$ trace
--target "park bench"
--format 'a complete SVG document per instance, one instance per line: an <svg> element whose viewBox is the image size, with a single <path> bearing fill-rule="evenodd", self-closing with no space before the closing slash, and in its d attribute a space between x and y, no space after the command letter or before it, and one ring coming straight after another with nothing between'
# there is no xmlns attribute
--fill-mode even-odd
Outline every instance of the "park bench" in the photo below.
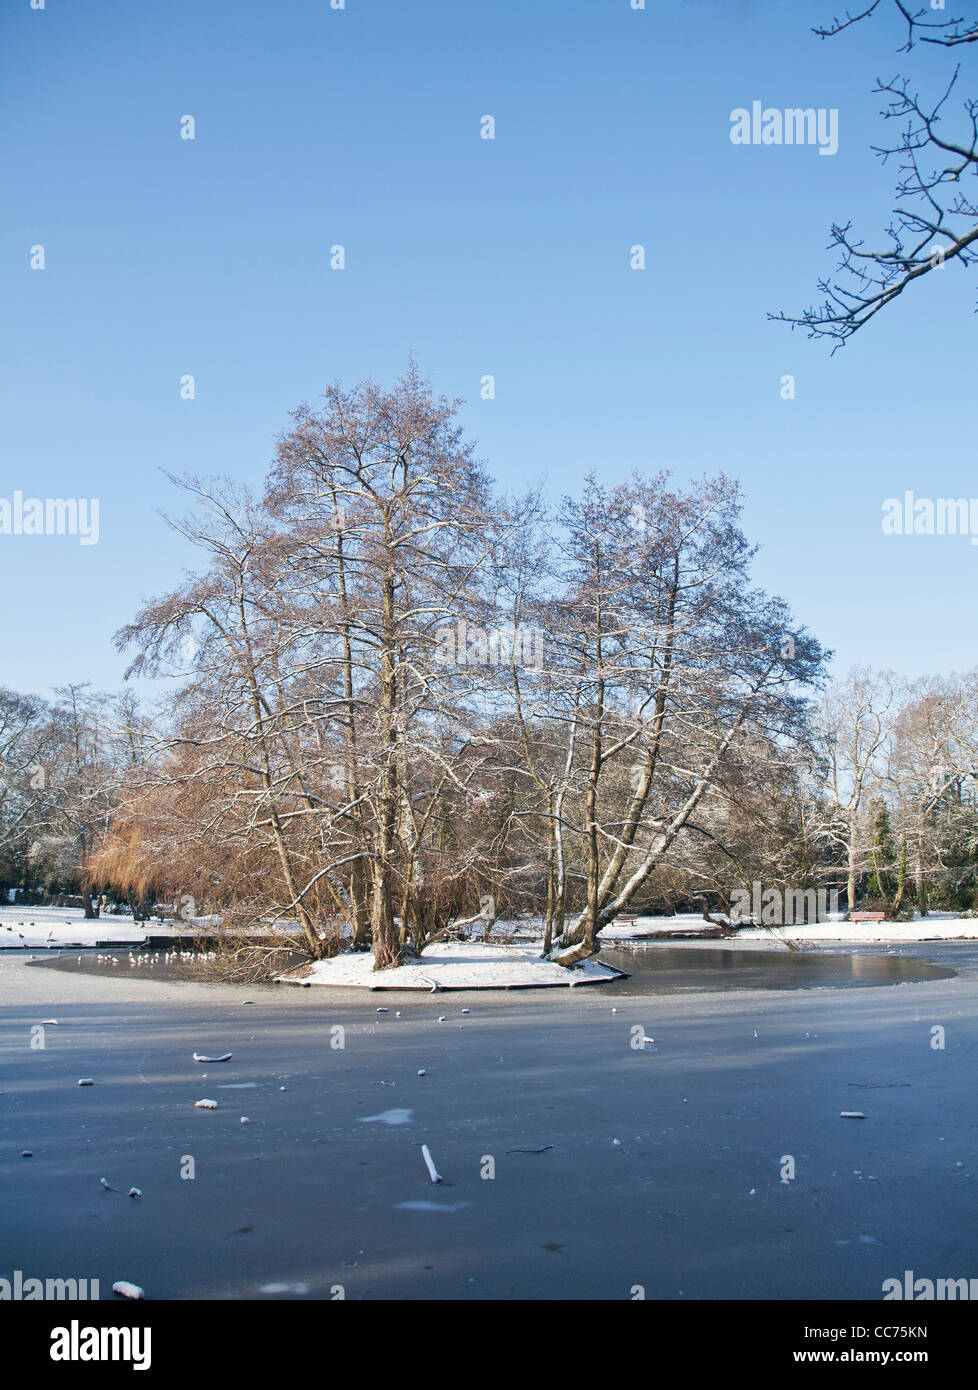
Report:
<svg viewBox="0 0 978 1390"><path fill-rule="evenodd" d="M883 911L865 911L863 912L852 912L848 914L848 920L852 922L881 922L886 920L886 913Z"/></svg>

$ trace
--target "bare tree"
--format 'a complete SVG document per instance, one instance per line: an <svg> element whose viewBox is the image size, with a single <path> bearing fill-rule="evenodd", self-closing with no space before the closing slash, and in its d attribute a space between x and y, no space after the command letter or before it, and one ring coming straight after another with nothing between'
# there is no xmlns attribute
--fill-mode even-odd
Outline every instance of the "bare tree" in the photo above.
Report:
<svg viewBox="0 0 978 1390"><path fill-rule="evenodd" d="M0 687L0 861L3 865L3 876L16 882L23 877L30 838L31 815L37 804L37 792L43 781L43 765L55 737L49 707L45 701Z"/></svg>
<svg viewBox="0 0 978 1390"><path fill-rule="evenodd" d="M832 225L830 247L840 252L835 274L817 282L822 301L795 316L780 312L767 317L807 328L809 336L833 340L833 352L915 282L955 261L966 268L978 260L978 200L969 179L978 175L978 97L959 97L960 64L956 65L937 99L923 100L907 76L878 81L875 90L887 102L880 115L901 127L895 140L873 149L884 164L893 161L897 165L896 202L885 230L887 245L874 250L854 233L852 221ZM901 0L876 0L866 8L813 31L822 38L832 37L892 6L905 26L904 53L920 42L953 50L978 41L978 21L934 18L934 9L912 7ZM948 121L955 109L959 118L957 128Z"/></svg>
<svg viewBox="0 0 978 1390"><path fill-rule="evenodd" d="M849 912L855 910L858 881L866 860L864 814L869 795L880 782L887 746L899 713L899 685L892 672L876 672L856 667L846 678L831 688L822 704L819 721L824 759L824 786L829 799L829 816L824 832L845 856L847 904Z"/></svg>
<svg viewBox="0 0 978 1390"><path fill-rule="evenodd" d="M910 845L915 903L920 916L928 914L928 881L933 882L945 868L946 827L942 813L949 801L961 806L961 783L974 778L978 749L974 740L975 708L973 681L951 678L929 678L913 684L895 722L888 780L898 812L902 844Z"/></svg>
<svg viewBox="0 0 978 1390"><path fill-rule="evenodd" d="M398 964L460 917L458 895L471 897L476 849L458 842L451 828L478 792L479 758L471 755L483 674L458 660L445 661L441 634L488 603L487 581L507 521L455 420L457 404L435 397L413 367L389 392L367 381L350 390L328 387L321 409L300 408L279 444L264 500L256 502L240 489L186 480L198 511L177 526L206 556L206 572L146 608L118 640L142 649L130 670L159 674L187 647L193 663L174 705L180 720L172 745L179 763L160 769L161 786L181 786L197 812L192 830L205 860L219 840L235 842L251 873L272 868L276 916L297 918L306 947L314 956L326 949L330 920L349 925L355 947L371 940L377 969Z"/></svg>
<svg viewBox="0 0 978 1390"><path fill-rule="evenodd" d="M268 505L288 526L294 544L292 562L307 589L295 610L294 624L320 651L335 652L342 671L342 698L334 712L345 732L348 791L356 849L369 871L369 917L376 969L396 964L448 924L425 921L421 906L433 881L464 881L471 866L457 850L452 874L423 861L443 820L445 801L464 802L472 795L477 762L458 767L471 743L473 701L479 695L481 672L459 657L459 623L487 610L486 574L492 570L506 518L455 419L459 403L435 398L413 365L390 392L367 381L350 391L329 387L321 411L297 410L293 429L281 440L268 491Z"/></svg>
<svg viewBox="0 0 978 1390"><path fill-rule="evenodd" d="M21 877L55 892L80 891L87 916L97 915L90 894L89 864L109 832L125 771L144 756L147 726L138 701L129 691L122 697L93 692L83 683L73 683L56 690L54 703L0 694L0 842L18 850Z"/></svg>
<svg viewBox="0 0 978 1390"><path fill-rule="evenodd" d="M738 488L722 476L679 491L662 475L608 490L591 480L581 502L567 501L564 513L566 593L555 613L574 659L569 668L582 685L568 714L575 735L574 800L565 828L577 839L585 879L584 900L560 941L564 964L595 952L598 935L669 862L675 848L692 835L709 842L712 832L699 815L719 786L738 744L754 728L768 728L784 739L797 731L805 708L804 687L818 682L824 654L810 635L792 625L785 605L749 588L750 549L738 525Z"/></svg>

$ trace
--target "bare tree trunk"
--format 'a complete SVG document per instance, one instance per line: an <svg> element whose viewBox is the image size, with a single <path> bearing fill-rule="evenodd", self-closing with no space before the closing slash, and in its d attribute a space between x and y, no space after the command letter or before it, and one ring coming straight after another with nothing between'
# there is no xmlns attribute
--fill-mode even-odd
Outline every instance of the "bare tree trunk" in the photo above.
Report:
<svg viewBox="0 0 978 1390"><path fill-rule="evenodd" d="M894 916L901 910L906 888L907 870L907 838L906 833L902 834L898 864L896 893L891 908L891 912Z"/></svg>
<svg viewBox="0 0 978 1390"><path fill-rule="evenodd" d="M276 850L289 896L299 917L300 927L310 953L317 958L322 955L322 944L295 878L278 809L275 805L267 729L262 698L255 668L250 632L244 601L243 578L239 578L237 597L237 611L244 652L244 664L247 677L255 731L261 758L260 778L269 806L269 816Z"/></svg>
<svg viewBox="0 0 978 1390"><path fill-rule="evenodd" d="M398 807L396 743L397 729L396 648L394 626L394 582L392 573L384 574L381 661L381 723L383 768L375 852L372 864L372 889L371 921L375 971L397 966L401 958L401 949L393 915L391 873L391 859L394 849Z"/></svg>
<svg viewBox="0 0 978 1390"><path fill-rule="evenodd" d="M547 897L542 950L541 955L547 956L552 946L554 922L556 914L556 852L554 814L555 799L551 791L548 795L547 802L548 824Z"/></svg>
<svg viewBox="0 0 978 1390"><path fill-rule="evenodd" d="M924 846L925 834L923 824L919 822L916 837L916 858L914 876L917 911L921 917L927 916L928 910L927 894L924 873Z"/></svg>
<svg viewBox="0 0 978 1390"><path fill-rule="evenodd" d="M595 944L598 929L600 864L597 819L597 795L603 760L603 735L605 683L601 675L603 656L602 638L601 561L600 545L596 543L594 552L595 612L595 661L598 674L596 708L592 739L592 753L585 802L585 837L587 872L587 898L583 927L583 943L593 954L597 948Z"/></svg>
<svg viewBox="0 0 978 1390"><path fill-rule="evenodd" d="M854 814L850 819L848 834L847 909L850 914L856 909L856 888L858 873L858 860L857 841L858 829Z"/></svg>
<svg viewBox="0 0 978 1390"><path fill-rule="evenodd" d="M337 525L337 566L338 592L342 617L340 625L344 692L346 711L345 739L348 763L346 770L346 794L350 803L356 805L359 799L359 773L353 679L353 665L348 594L346 580L346 559L343 543L343 529L340 519L342 514L335 488L330 488ZM351 875L350 901L352 940L353 950L365 949L367 936L366 903L362 871L358 861ZM360 810L351 811L357 824L361 824Z"/></svg>

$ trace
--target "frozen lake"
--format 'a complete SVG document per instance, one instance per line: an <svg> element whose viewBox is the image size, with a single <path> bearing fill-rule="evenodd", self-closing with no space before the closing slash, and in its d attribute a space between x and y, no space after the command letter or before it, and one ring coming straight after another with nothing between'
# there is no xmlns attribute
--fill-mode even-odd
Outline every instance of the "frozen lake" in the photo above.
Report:
<svg viewBox="0 0 978 1390"><path fill-rule="evenodd" d="M600 984L603 995L720 992L742 989L799 989L819 987L868 987L948 978L955 972L949 967L932 964L923 956L927 948L919 945L896 952L874 947L845 951L839 948L790 951L781 946L765 949L721 947L698 943L677 946L658 943L620 948L603 948L599 959L627 973L629 978ZM178 952L148 951L67 951L35 959L31 964L40 968L124 978L132 974L162 980L188 982L208 969L207 963L189 948ZM304 958L282 958L281 969Z"/></svg>
<svg viewBox="0 0 978 1390"><path fill-rule="evenodd" d="M0 1220L4 1274L132 1280L152 1298L327 1298L341 1285L348 1299L627 1299L636 1284L652 1299L879 1299L883 1280L912 1267L918 1274L968 1276L978 1273L978 1236L973 1219L978 1175L978 949L961 942L929 951L937 967L958 974L892 986L659 994L594 990L424 997L173 982L30 966L22 956L0 959ZM432 1185L420 1152L427 1143L444 1184ZM192 1053L233 1055L228 1064L194 1064ZM782 1182L784 1156L792 1156L796 1177ZM194 1108L205 1096L219 1102L216 1111Z"/></svg>

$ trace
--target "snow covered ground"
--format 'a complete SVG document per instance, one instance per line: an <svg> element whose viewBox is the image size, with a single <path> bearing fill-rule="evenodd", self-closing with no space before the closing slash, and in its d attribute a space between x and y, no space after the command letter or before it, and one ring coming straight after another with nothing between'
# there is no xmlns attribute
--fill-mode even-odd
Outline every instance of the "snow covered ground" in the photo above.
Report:
<svg viewBox="0 0 978 1390"><path fill-rule="evenodd" d="M71 947L119 946L143 945L150 937L165 937L192 940L197 932L205 930L219 920L214 918L194 919L194 923L177 927L171 920L162 925L158 919L138 923L129 915L105 915L96 919L86 919L81 909L57 907L33 907L2 905L0 909L0 949L55 950Z"/></svg>
<svg viewBox="0 0 978 1390"><path fill-rule="evenodd" d="M98 943L111 942L123 945L142 943L146 936L145 927L152 924L136 924L131 916L107 916L96 919L85 919L82 909L4 905L0 909L0 949L56 949L67 946L94 946Z"/></svg>
<svg viewBox="0 0 978 1390"><path fill-rule="evenodd" d="M368 953L345 954L288 972L279 978L285 983L401 990L431 990L433 985L444 990L552 987L602 983L617 978L619 972L593 961L587 961L577 968L569 969L540 959L537 944L493 945L482 943L436 943L426 950L420 960L378 974L373 971L373 956Z"/></svg>
<svg viewBox="0 0 978 1390"><path fill-rule="evenodd" d="M978 939L978 918L964 918L948 913L935 913L907 922L848 922L838 914L819 924L764 928L744 928L724 943L755 947L761 942L775 941L872 943L967 939ZM650 932L669 931L692 933L709 930L710 925L698 914L678 914L672 917L639 917L634 924L609 926L601 934L601 940L607 943L640 940Z"/></svg>
<svg viewBox="0 0 978 1390"><path fill-rule="evenodd" d="M111 915L86 920L81 909L0 905L0 949L40 950L79 947L142 945L151 937L193 938L195 928L154 921L136 924L130 916ZM723 941L723 945L753 947L783 941L799 942L898 943L944 940L978 940L978 920L940 912L908 922L850 923L837 914L824 923L802 926L746 929ZM458 950L466 952L464 971L492 981L486 987L509 987L524 983L569 983L566 970L555 966L559 979L529 979L526 966L532 961L537 975L550 969L535 957L542 921L497 922L493 933L509 939L507 947L468 943L462 948L443 948L455 954L451 966L436 954L425 953L425 963L441 959L440 969L451 968L454 978L461 978ZM653 933L666 932L700 936L711 929L698 913L663 917L638 917L634 923L612 925L602 932L601 941L609 945L639 941ZM327 963L331 968L330 978L315 983L361 984L362 957L348 956ZM356 978L340 980L333 975L341 968L356 971ZM200 929L211 926L216 919L204 917L197 922ZM597 977L574 972L576 984ZM501 985L499 972L503 971L506 979ZM445 987L473 987L446 983Z"/></svg>

